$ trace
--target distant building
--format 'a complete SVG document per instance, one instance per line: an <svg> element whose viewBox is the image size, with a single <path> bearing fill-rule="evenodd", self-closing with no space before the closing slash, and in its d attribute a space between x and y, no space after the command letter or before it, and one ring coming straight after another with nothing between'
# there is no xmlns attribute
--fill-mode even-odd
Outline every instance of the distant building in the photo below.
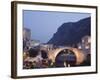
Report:
<svg viewBox="0 0 100 80"><path fill-rule="evenodd" d="M53 44L40 44L40 49L43 50L50 51L48 50L53 50L54 48Z"/></svg>
<svg viewBox="0 0 100 80"><path fill-rule="evenodd" d="M38 40L31 40L30 42L30 46L33 47L39 46L40 45L40 41Z"/></svg>
<svg viewBox="0 0 100 80"><path fill-rule="evenodd" d="M31 30L27 28L23 28L23 49L24 51L28 50L28 49L30 45L31 35Z"/></svg>
<svg viewBox="0 0 100 80"><path fill-rule="evenodd" d="M31 38L31 30L27 28L23 28L23 39L29 41Z"/></svg>
<svg viewBox="0 0 100 80"><path fill-rule="evenodd" d="M82 42L78 43L78 48L84 50L82 51L86 54L90 54L91 46L91 37L89 36L84 36L81 41Z"/></svg>

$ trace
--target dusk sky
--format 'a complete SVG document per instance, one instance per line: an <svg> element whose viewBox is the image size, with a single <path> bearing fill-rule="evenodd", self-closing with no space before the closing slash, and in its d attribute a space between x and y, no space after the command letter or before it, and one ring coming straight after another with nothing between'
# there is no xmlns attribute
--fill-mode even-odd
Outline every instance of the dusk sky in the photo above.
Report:
<svg viewBox="0 0 100 80"><path fill-rule="evenodd" d="M44 11L35 11L27 10L23 10L23 27L27 28L31 30L31 38L34 40L39 40L43 43L45 43L49 41L52 37L54 33L56 33L58 28L64 23L71 22L75 22L81 19L83 19L91 16L91 14L89 13L81 13L65 12L67 13L63 12L54 12L48 11L50 12Z"/></svg>

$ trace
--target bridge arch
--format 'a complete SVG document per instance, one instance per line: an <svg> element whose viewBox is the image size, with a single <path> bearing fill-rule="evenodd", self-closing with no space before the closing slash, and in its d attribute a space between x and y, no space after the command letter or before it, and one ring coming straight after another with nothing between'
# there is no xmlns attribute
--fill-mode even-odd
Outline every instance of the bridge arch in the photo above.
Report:
<svg viewBox="0 0 100 80"><path fill-rule="evenodd" d="M68 47L64 47L62 48L58 48L52 51L50 51L48 55L49 55L49 59L51 59L54 63L56 61L57 55L59 55L61 51L68 49L69 50L73 52L76 57L76 63L74 64L78 65L82 63L84 61L85 57L84 53L80 50L76 48Z"/></svg>

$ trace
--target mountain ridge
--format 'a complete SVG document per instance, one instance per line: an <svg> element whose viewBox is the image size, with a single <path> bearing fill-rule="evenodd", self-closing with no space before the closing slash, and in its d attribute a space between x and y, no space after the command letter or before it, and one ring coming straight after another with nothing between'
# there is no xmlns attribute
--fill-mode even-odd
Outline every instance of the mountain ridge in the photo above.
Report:
<svg viewBox="0 0 100 80"><path fill-rule="evenodd" d="M76 44L80 42L83 36L84 38L85 35L89 35L90 37L91 33L91 17L87 17L89 18L85 18L80 20L76 22L70 22L64 23L58 28L56 33L54 33L53 37L46 43L51 44L53 44L59 46L67 46L65 45L69 46L73 46L71 45Z"/></svg>

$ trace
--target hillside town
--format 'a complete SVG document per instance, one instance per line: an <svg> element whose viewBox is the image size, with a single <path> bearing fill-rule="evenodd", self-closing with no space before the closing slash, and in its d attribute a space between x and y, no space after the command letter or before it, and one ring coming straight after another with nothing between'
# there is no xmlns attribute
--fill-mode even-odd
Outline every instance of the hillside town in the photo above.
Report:
<svg viewBox="0 0 100 80"><path fill-rule="evenodd" d="M90 51L91 47L91 37L87 35L83 37L79 43L72 46L58 46L53 44L43 43L42 43L38 40L32 39L31 36L31 30L27 28L23 28L23 69L28 69L41 68L45 68L66 67L84 66L90 66L91 64L91 55Z"/></svg>

